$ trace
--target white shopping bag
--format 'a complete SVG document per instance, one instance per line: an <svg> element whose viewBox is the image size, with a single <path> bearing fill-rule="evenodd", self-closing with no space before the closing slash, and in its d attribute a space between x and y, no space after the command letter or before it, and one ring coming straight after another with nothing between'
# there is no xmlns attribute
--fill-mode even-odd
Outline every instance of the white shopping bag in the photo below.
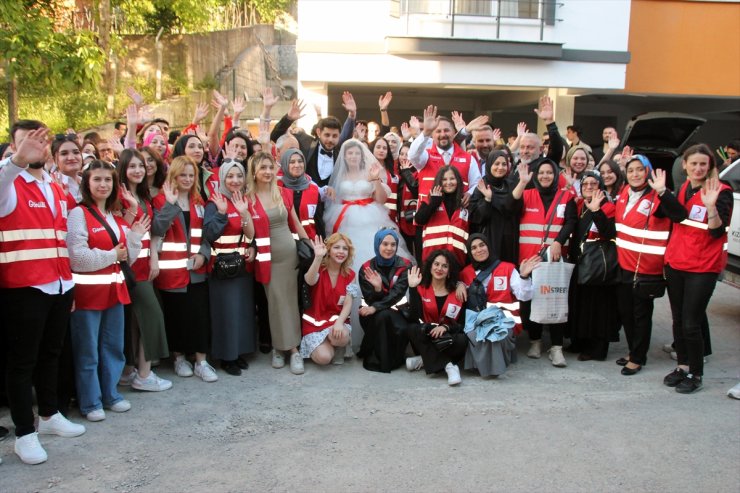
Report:
<svg viewBox="0 0 740 493"><path fill-rule="evenodd" d="M554 324L568 322L568 300L570 281L575 264L561 262L544 262L532 271L533 293L531 308L530 320L542 324Z"/></svg>

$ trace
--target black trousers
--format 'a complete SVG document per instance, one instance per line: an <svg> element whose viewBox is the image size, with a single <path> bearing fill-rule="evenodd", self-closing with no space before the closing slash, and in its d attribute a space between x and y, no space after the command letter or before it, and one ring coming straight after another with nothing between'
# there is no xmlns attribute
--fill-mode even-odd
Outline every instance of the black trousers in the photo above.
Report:
<svg viewBox="0 0 740 493"><path fill-rule="evenodd" d="M431 374L443 371L448 363L459 364L465 356L468 345L468 338L463 332L451 334L453 339L453 344L448 348L441 352L437 350L431 338L427 335L426 324L410 324L407 333L410 342L415 351L421 356L424 364L425 373Z"/></svg>
<svg viewBox="0 0 740 493"><path fill-rule="evenodd" d="M704 338L702 332L708 304L716 285L718 274L714 273L692 273L673 269L668 265L666 269L667 288L673 320L674 349L676 350L678 365L689 365L689 373L699 376L703 376Z"/></svg>
<svg viewBox="0 0 740 493"><path fill-rule="evenodd" d="M551 341L551 345L556 346L563 346L564 334L567 323L559 324L541 324L530 320L531 308L531 301L525 301L520 303L520 313L524 329L528 332L529 337L531 341L541 340L543 331L546 326L549 329Z"/></svg>
<svg viewBox="0 0 740 493"><path fill-rule="evenodd" d="M655 301L634 296L632 282L622 282L617 287L617 298L620 317L624 328L629 350L629 357L630 361L639 365L645 365L650 344L652 328L652 319Z"/></svg>
<svg viewBox="0 0 740 493"><path fill-rule="evenodd" d="M58 410L57 387L59 359L68 328L70 313L74 298L74 288L61 295L48 295L35 288L25 288L3 289L0 295L0 304L4 318L4 334L3 343L7 356L6 383L11 417L16 427L15 436L19 437L35 432L32 394L33 386L36 390L39 415L45 417L53 416Z"/></svg>

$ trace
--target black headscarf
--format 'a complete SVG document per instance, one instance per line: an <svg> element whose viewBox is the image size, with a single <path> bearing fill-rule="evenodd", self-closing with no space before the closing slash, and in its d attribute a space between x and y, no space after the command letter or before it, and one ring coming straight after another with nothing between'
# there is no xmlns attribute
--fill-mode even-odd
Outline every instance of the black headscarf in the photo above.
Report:
<svg viewBox="0 0 740 493"><path fill-rule="evenodd" d="M497 260L496 255L488 239L484 234L476 233L469 236L466 246L467 246L468 255L475 270L482 270L488 267ZM477 239L483 241L487 246L489 254L486 260L479 262L475 261L472 256L472 242Z"/></svg>
<svg viewBox="0 0 740 493"><path fill-rule="evenodd" d="M490 187L499 187L505 182L511 169L511 163L509 154L504 150L493 150L488 155L485 162L484 180ZM507 175L501 178L495 178L491 172L491 166L499 157L503 157L507 160L508 170Z"/></svg>
<svg viewBox="0 0 740 493"><path fill-rule="evenodd" d="M533 182L540 195L545 211L548 211L558 191L559 171L559 166L553 161L547 158L539 160L533 168ZM551 185L547 187L542 186L539 182L537 177L540 167L547 165L552 167L554 174L553 181Z"/></svg>

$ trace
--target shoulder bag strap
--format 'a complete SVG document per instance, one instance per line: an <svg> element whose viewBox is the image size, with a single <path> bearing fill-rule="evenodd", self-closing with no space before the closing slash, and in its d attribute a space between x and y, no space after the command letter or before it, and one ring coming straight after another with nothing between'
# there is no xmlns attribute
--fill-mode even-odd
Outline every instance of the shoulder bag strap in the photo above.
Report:
<svg viewBox="0 0 740 493"><path fill-rule="evenodd" d="M650 200L650 206L645 224L643 231L647 230L649 225L649 221L651 216L654 204L654 195ZM640 262L642 251L638 252L638 257L637 261L636 268L633 279L633 283L637 281L639 269ZM645 241L645 236L643 235L642 241L641 245L644 245ZM650 192L653 193L655 192Z"/></svg>
<svg viewBox="0 0 740 493"><path fill-rule="evenodd" d="M549 232L550 229L555 216L557 215L557 206L559 205L559 201L562 197L565 192L563 189L560 193L556 196L553 202L556 208L551 215L543 235L542 247L546 243Z"/></svg>
<svg viewBox="0 0 740 493"><path fill-rule="evenodd" d="M114 247L121 241L117 237L109 224L96 210L89 206L85 206L88 211L92 214L105 229L109 235L113 243Z"/></svg>

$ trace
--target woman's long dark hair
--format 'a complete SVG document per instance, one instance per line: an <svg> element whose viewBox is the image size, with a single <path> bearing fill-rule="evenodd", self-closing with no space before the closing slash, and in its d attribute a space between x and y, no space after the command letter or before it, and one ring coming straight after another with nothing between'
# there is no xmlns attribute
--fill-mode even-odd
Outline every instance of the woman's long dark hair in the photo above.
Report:
<svg viewBox="0 0 740 493"><path fill-rule="evenodd" d="M197 138L203 144L202 140L197 135L191 134L186 134L179 137L175 143L173 150L172 158L186 155L185 151L188 141L192 138ZM203 158L200 163L196 163L200 168L207 159L207 153L204 146Z"/></svg>
<svg viewBox="0 0 740 493"><path fill-rule="evenodd" d="M127 176L127 172L132 159L136 158L140 160L146 171L146 160L139 150L131 149L124 149L119 156L118 167L120 171L120 178L121 184L126 186L130 190L131 190L129 181ZM136 185L136 194L141 200L150 201L151 199L145 171L144 178L140 183Z"/></svg>
<svg viewBox="0 0 740 493"><path fill-rule="evenodd" d="M388 140L383 137L379 137L372 141L368 146L374 157L374 149L377 143L382 140L386 143L387 148L387 152L385 160L381 163L386 170L392 174L394 173L394 161L390 146Z"/></svg>
<svg viewBox="0 0 740 493"><path fill-rule="evenodd" d="M152 185L156 188L161 188L165 181L167 171L162 157L158 151L152 147L146 146L140 149L140 152L145 152L151 156L154 160L156 164L156 169Z"/></svg>
<svg viewBox="0 0 740 493"><path fill-rule="evenodd" d="M463 190L464 186L463 181L459 171L453 166L446 165L440 168L437 173L434 180L434 186L442 186L442 183L445 173L450 170L454 173L457 181L457 188L455 194L455 204L457 209L461 206Z"/></svg>
<svg viewBox="0 0 740 493"><path fill-rule="evenodd" d="M449 269L447 278L445 281L445 288L450 292L454 292L459 278L460 267L455 257L449 250L439 249L431 253L423 264L422 271L422 278L421 285L427 288L431 285L432 279L432 275L431 271L434 261L437 257L442 256L447 260Z"/></svg>
<svg viewBox="0 0 740 493"><path fill-rule="evenodd" d="M105 207L108 212L113 211L117 211L121 209L121 204L119 198L119 193L120 187L118 174L115 167L111 164L101 160L94 160L83 168L82 178L80 186L80 191L82 199L80 203L89 207L93 207L97 205L91 194L89 182L92 171L103 169L111 172L113 182L110 196L106 200Z"/></svg>

